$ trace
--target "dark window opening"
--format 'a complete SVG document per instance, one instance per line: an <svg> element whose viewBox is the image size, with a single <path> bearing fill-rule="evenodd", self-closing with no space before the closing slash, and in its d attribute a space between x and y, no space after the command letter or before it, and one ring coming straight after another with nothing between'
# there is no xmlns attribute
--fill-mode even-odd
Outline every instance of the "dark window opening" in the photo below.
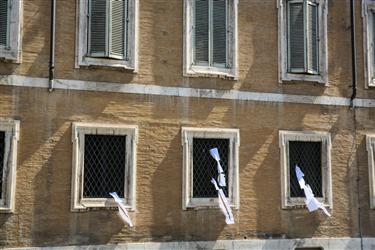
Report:
<svg viewBox="0 0 375 250"><path fill-rule="evenodd" d="M295 172L295 166L298 165L301 169L304 174L305 174L304 179L307 185L309 184L316 198L317 197L323 197L322 184L322 142L311 142L293 141L289 141L289 158L290 166L289 164L290 174L290 197L304 197L304 191L300 188Z"/></svg>
<svg viewBox="0 0 375 250"><path fill-rule="evenodd" d="M104 135L85 135L84 160L84 177L83 198L110 198L109 192L116 192L120 197L124 197L124 186L126 154L126 136Z"/></svg>
<svg viewBox="0 0 375 250"><path fill-rule="evenodd" d="M218 148L221 160L221 165L224 171L226 176L227 186L229 182L228 169L229 151L229 147L230 143L229 139L215 139L193 138L193 198L210 198L217 197L217 192L211 182L212 177L217 180L218 173L217 170L217 164L210 154L209 150L212 148ZM228 188L223 186L224 193L228 196Z"/></svg>

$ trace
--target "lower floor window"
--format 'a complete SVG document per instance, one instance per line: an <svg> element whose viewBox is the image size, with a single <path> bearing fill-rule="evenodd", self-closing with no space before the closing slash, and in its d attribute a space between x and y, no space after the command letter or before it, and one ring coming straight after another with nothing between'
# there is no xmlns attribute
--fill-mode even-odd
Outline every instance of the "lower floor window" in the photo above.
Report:
<svg viewBox="0 0 375 250"><path fill-rule="evenodd" d="M306 132L284 131L279 131L280 141L280 157L281 163L282 189L282 208L292 208L296 206L304 206L304 191L301 189L296 176L295 169L297 165L300 168L304 174L304 181L311 187L312 191L317 199L328 207L332 207L331 166L331 155L330 157L331 147L330 134L326 132Z"/></svg>
<svg viewBox="0 0 375 250"><path fill-rule="evenodd" d="M220 158L220 164L225 175L226 182L226 186L222 188L230 203L234 208L239 208L239 189L238 166L239 142L239 129L203 128L190 128L184 127L182 130L183 150L184 154L183 169L183 174L184 178L183 185L183 209L201 207L218 207L217 192L214 186L211 182L212 178L217 179L218 175L217 162L210 154L210 149L217 148Z"/></svg>
<svg viewBox="0 0 375 250"><path fill-rule="evenodd" d="M116 192L120 197L124 199L126 206L132 209L135 209L135 177L137 130L136 126L109 124L79 123L73 123L73 182L72 211L83 210L92 207L109 207L116 206L109 193Z"/></svg>
<svg viewBox="0 0 375 250"><path fill-rule="evenodd" d="M3 212L7 213L14 212L15 200L16 173L17 159L17 149L19 137L19 121L9 120L4 120L0 119L0 213Z"/></svg>

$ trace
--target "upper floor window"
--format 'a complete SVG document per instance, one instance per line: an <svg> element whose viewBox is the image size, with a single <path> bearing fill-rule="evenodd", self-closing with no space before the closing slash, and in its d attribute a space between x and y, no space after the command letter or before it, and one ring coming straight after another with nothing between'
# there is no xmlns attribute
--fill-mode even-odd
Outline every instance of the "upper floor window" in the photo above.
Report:
<svg viewBox="0 0 375 250"><path fill-rule="evenodd" d="M369 181L370 207L375 210L375 134L370 134L366 136L366 140L368 155L369 179Z"/></svg>
<svg viewBox="0 0 375 250"><path fill-rule="evenodd" d="M80 13L79 14L79 23L77 33L78 40L77 53L77 67L81 66L98 65L116 67L121 67L136 70L137 53L136 52L136 19L138 0L82 0L78 1Z"/></svg>
<svg viewBox="0 0 375 250"><path fill-rule="evenodd" d="M375 87L375 47L374 49L375 43L375 1L371 0L363 0L362 5L363 28L364 48L365 72L366 87Z"/></svg>
<svg viewBox="0 0 375 250"><path fill-rule="evenodd" d="M327 0L278 0L280 33L279 40L280 66L280 81L298 80L307 81L314 81L322 83L327 83L328 79L327 72L327 5Z"/></svg>
<svg viewBox="0 0 375 250"><path fill-rule="evenodd" d="M20 21L22 10L21 12L22 0L0 0L0 58L13 61L19 63L21 59L21 40L20 36L21 28L21 21Z"/></svg>
<svg viewBox="0 0 375 250"><path fill-rule="evenodd" d="M237 10L237 1L233 0L185 0L184 18L185 22L184 43L184 76L212 76L236 77L236 42L237 30L236 26Z"/></svg>

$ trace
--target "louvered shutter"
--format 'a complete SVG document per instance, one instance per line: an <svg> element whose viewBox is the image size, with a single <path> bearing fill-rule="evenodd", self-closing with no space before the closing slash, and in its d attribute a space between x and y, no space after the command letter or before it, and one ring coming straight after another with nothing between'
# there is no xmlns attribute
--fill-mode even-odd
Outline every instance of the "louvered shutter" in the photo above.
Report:
<svg viewBox="0 0 375 250"><path fill-rule="evenodd" d="M0 45L4 45L5 46L7 45L8 35L8 0L0 0Z"/></svg>
<svg viewBox="0 0 375 250"><path fill-rule="evenodd" d="M101 56L103 57L107 55L107 51L108 46L107 39L107 0L90 0L90 18L89 41L89 54L92 56Z"/></svg>
<svg viewBox="0 0 375 250"><path fill-rule="evenodd" d="M115 58L121 59L125 58L126 54L126 45L127 37L126 32L127 34L126 23L127 5L127 0L110 0L111 2L110 18L111 22L110 26L110 45L109 56Z"/></svg>
<svg viewBox="0 0 375 250"><path fill-rule="evenodd" d="M195 55L194 54L195 64L200 63L209 63L209 0L195 0L194 17L195 22L194 27L194 49Z"/></svg>
<svg viewBox="0 0 375 250"><path fill-rule="evenodd" d="M212 52L213 56L213 64L226 64L226 40L227 36L226 35L227 29L226 14L227 10L226 5L226 0L213 0L212 14L213 40L212 42L213 46Z"/></svg>
<svg viewBox="0 0 375 250"><path fill-rule="evenodd" d="M316 74L318 71L318 16L318 8L316 4L307 3L307 65L308 73Z"/></svg>
<svg viewBox="0 0 375 250"><path fill-rule="evenodd" d="M288 52L289 56L288 60L289 64L289 72L305 72L305 43L304 20L304 2L289 2L288 7Z"/></svg>

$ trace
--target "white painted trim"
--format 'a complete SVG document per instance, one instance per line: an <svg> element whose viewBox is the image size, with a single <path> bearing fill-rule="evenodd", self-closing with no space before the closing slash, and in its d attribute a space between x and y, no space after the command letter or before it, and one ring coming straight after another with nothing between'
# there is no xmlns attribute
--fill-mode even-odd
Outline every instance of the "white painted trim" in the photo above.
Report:
<svg viewBox="0 0 375 250"><path fill-rule="evenodd" d="M303 81L318 82L328 86L328 39L327 26L328 4L328 0L318 0L319 30L319 75L300 74L290 73L288 71L288 52L287 45L288 47L287 34L287 0L276 0L277 4L278 12L278 44L279 76L279 82L281 83L284 81Z"/></svg>
<svg viewBox="0 0 375 250"><path fill-rule="evenodd" d="M182 199L182 207L185 211L188 208L202 208L211 207L218 208L219 206L217 198L194 198L192 195L192 172L193 164L191 160L192 158L192 144L193 138L218 138L229 139L230 155L228 162L228 177L230 177L228 183L228 200L231 205L237 209L239 209L239 148L240 142L239 129L211 128L202 128L182 127L181 133L182 137L183 155L183 176Z"/></svg>
<svg viewBox="0 0 375 250"><path fill-rule="evenodd" d="M372 65L372 61L375 60L374 55L375 45L375 41L371 41L375 35L371 33L373 33L373 17L372 12L375 12L375 2L370 0L362 0L362 8L363 30L363 48L365 83L365 87L367 88L371 87L375 87L374 69Z"/></svg>
<svg viewBox="0 0 375 250"><path fill-rule="evenodd" d="M9 46L5 47L0 44L0 58L16 63L21 63L22 57L22 36L23 4L23 0L10 0L10 13L9 17L10 19L8 28L9 28L8 35L9 33Z"/></svg>
<svg viewBox="0 0 375 250"><path fill-rule="evenodd" d="M3 176L2 199L0 199L0 213L13 213L15 208L15 200L16 178L17 156L17 150L19 138L20 122L15 120L6 119L0 118L0 131L5 131L5 144L3 168Z"/></svg>
<svg viewBox="0 0 375 250"><path fill-rule="evenodd" d="M128 60L120 60L105 58L96 58L88 56L87 46L88 42L88 24L87 20L88 12L88 0L76 0L76 53L75 68L79 68L81 66L96 66L115 67L127 69L137 72L138 68L138 19L139 5L138 0L129 0L129 26L128 43L129 41L128 50Z"/></svg>
<svg viewBox="0 0 375 250"><path fill-rule="evenodd" d="M289 141L303 141L310 142L308 141L322 142L322 190L323 196L322 198L316 197L320 202L323 202L326 207L332 209L333 204L332 197L332 188L331 165L331 142L330 133L326 132L297 131L296 131L286 131L280 130L279 133L280 160L281 174L281 193L282 209L292 209L306 206L303 198L294 198L290 197L290 179L288 146Z"/></svg>
<svg viewBox="0 0 375 250"><path fill-rule="evenodd" d="M228 6L228 10L227 17L228 15L227 50L227 64L231 66L223 68L211 66L205 66L193 65L193 30L194 32L193 23L193 14L194 16L193 7L193 0L184 0L184 6L183 17L184 21L183 26L183 75L187 77L218 77L236 80L237 78L237 70L238 36L237 32L238 4L238 0L227 0Z"/></svg>
<svg viewBox="0 0 375 250"><path fill-rule="evenodd" d="M171 87L156 85L151 85L135 83L124 84L120 83L102 82L77 80L59 79L55 79L54 89L91 91L108 92L132 94L157 95L164 96L203 98L230 100L253 101L262 102L283 103L307 104L333 106L350 106L350 98L330 96L295 95L278 93L228 90L205 89L178 87ZM48 78L40 78L17 75L4 75L0 77L0 85L8 86L27 87L49 88ZM371 108L375 107L375 99L370 99L356 98L354 101L354 107Z"/></svg>
<svg viewBox="0 0 375 250"><path fill-rule="evenodd" d="M368 152L368 162L369 180L369 187L370 201L370 205L371 209L375 209L375 134L370 134L366 135L366 148Z"/></svg>
<svg viewBox="0 0 375 250"><path fill-rule="evenodd" d="M84 142L85 144L84 135L89 134L126 135L126 152L125 179L124 194L125 206L133 211L135 210L136 204L136 169L138 133L138 126L132 125L115 124L93 123L74 122L72 125L72 141L73 145L72 170L71 206L71 211L74 212L87 210L89 208L117 207L117 206L113 199L105 198L83 198L82 196L83 178L82 177L84 169L83 162Z"/></svg>
<svg viewBox="0 0 375 250"><path fill-rule="evenodd" d="M361 238L299 238L297 239L263 239L235 240L200 241L185 241L163 242L150 242L128 243L123 243L112 245L87 245L65 246L60 246L13 248L11 249L24 250L28 249L35 250L53 249L60 250L79 250L96 249L111 250L115 249L124 250L132 249L135 250L154 249L163 250L178 249L185 250L208 249L224 249L228 250L247 249L258 249L271 250L282 249L309 248L320 247L325 250L352 249L361 249ZM375 245L375 238L363 238L363 245L364 249L372 249L373 245Z"/></svg>

